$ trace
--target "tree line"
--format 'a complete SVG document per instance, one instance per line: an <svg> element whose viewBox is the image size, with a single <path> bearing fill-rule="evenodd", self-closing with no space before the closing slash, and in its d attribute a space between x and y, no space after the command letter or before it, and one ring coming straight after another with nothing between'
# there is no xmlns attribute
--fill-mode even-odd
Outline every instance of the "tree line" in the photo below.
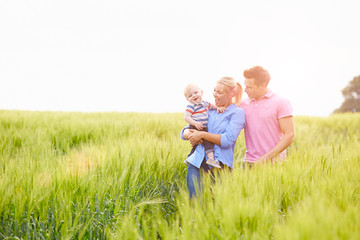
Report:
<svg viewBox="0 0 360 240"><path fill-rule="evenodd" d="M352 81L350 81L347 85L342 91L342 93L345 99L341 106L333 111L335 112L333 113L355 112L360 112L360 75L355 77L354 77Z"/></svg>

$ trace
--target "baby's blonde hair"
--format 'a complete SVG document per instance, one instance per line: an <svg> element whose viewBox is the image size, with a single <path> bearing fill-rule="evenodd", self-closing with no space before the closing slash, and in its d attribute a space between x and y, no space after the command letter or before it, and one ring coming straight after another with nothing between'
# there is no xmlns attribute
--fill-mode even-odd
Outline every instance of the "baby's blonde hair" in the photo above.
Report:
<svg viewBox="0 0 360 240"><path fill-rule="evenodd" d="M225 90L232 96L232 103L234 103L238 106L241 102L243 91L242 86L231 77L224 77L217 81L218 84L221 84L225 86Z"/></svg>
<svg viewBox="0 0 360 240"><path fill-rule="evenodd" d="M191 83L187 85L186 86L184 89L184 96L187 98L188 95L191 90L191 89L196 88L201 90L201 88L197 85L193 83Z"/></svg>

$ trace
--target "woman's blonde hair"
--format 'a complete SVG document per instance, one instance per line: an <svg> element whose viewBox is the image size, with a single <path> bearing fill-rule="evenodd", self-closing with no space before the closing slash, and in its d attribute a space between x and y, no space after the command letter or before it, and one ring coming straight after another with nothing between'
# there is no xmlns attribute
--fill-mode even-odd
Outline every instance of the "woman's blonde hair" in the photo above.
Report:
<svg viewBox="0 0 360 240"><path fill-rule="evenodd" d="M234 103L238 106L241 102L243 91L242 86L231 77L224 77L217 81L218 84L221 84L225 86L225 90L232 96L232 103Z"/></svg>

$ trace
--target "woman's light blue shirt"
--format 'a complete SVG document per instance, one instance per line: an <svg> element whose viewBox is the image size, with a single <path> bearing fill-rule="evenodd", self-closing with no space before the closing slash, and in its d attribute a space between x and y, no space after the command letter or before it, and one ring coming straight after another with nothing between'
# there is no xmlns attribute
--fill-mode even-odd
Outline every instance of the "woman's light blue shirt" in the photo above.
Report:
<svg viewBox="0 0 360 240"><path fill-rule="evenodd" d="M241 131L245 126L245 113L243 109L239 108L234 104L231 104L226 110L226 111L220 114L215 110L209 110L208 132L215 134L221 134L221 146L214 144L214 155L216 159L220 161L224 164L232 168L234 160L234 149L237 138ZM205 150L203 145L199 144L196 148L195 152L187 158L187 161L198 168L200 168L202 162L205 156ZM183 134L184 128L180 134L182 139L184 139Z"/></svg>

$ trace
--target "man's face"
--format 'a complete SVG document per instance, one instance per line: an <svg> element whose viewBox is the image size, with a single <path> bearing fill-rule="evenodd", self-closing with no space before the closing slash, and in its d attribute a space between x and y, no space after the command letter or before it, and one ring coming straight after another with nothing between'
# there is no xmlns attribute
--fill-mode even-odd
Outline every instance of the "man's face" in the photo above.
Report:
<svg viewBox="0 0 360 240"><path fill-rule="evenodd" d="M255 83L255 79L251 78L245 78L244 84L245 86L245 90L244 90L247 94L250 99L259 99L263 94L266 89L266 88L265 84L260 85L256 85ZM264 88L265 86L265 90Z"/></svg>

